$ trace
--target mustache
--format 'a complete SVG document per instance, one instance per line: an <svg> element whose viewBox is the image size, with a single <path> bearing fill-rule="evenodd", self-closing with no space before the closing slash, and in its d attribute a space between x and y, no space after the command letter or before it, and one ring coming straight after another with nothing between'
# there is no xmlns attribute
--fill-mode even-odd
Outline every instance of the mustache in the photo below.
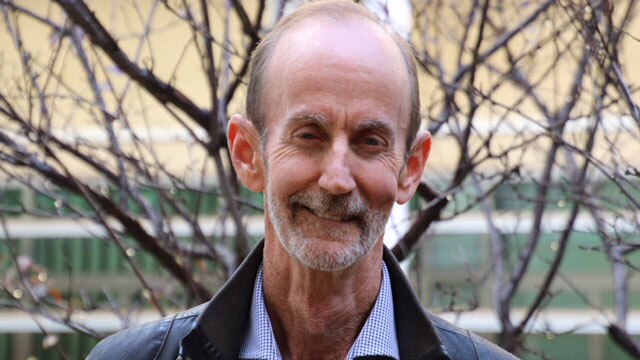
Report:
<svg viewBox="0 0 640 360"><path fill-rule="evenodd" d="M318 216L335 220L345 221L356 219L361 219L366 213L368 209L367 203L357 192L353 192L346 195L341 195L337 196L321 191L305 191L293 194L289 199L290 206L294 209L302 207Z"/></svg>

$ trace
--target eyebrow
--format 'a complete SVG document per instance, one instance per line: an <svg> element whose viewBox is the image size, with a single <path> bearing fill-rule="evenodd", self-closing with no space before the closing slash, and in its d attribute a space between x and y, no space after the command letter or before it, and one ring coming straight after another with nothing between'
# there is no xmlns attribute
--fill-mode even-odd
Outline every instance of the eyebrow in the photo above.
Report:
<svg viewBox="0 0 640 360"><path fill-rule="evenodd" d="M371 131L379 133L384 136L388 137L393 144L395 141L394 133L391 125L389 121L375 119L366 120L361 122L357 124L354 130L357 132L367 131Z"/></svg>
<svg viewBox="0 0 640 360"><path fill-rule="evenodd" d="M329 127L329 123L327 119L324 115L320 114L312 114L304 111L300 111L291 115L286 121L286 127L289 128L293 125L300 122L304 123L305 122L317 124L323 127Z"/></svg>

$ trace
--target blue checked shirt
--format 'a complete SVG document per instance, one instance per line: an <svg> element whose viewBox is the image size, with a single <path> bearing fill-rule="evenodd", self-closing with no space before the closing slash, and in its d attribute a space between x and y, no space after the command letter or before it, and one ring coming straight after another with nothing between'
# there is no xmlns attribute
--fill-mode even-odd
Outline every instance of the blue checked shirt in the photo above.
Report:
<svg viewBox="0 0 640 360"><path fill-rule="evenodd" d="M346 359L351 360L361 356L384 356L399 360L399 353L395 325L392 291L388 271L383 262L383 275L381 288L374 306L360 333L351 348ZM256 278L252 300L249 323L242 341L239 357L241 359L282 360L273 332L271 324L264 301L262 270L262 265L260 265Z"/></svg>

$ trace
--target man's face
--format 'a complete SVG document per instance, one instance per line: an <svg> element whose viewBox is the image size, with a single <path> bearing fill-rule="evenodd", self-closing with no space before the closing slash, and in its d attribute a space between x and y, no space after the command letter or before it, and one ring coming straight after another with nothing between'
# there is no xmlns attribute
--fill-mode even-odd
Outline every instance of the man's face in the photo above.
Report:
<svg viewBox="0 0 640 360"><path fill-rule="evenodd" d="M347 268L363 257L381 238L398 190L398 182L404 163L405 140L409 119L409 89L407 75L400 52L382 30L369 23L312 22L300 25L280 39L267 70L264 103L267 116L266 123L267 139L264 148L264 159L266 166L266 237L276 237L289 254L308 267L325 271L337 271Z"/></svg>

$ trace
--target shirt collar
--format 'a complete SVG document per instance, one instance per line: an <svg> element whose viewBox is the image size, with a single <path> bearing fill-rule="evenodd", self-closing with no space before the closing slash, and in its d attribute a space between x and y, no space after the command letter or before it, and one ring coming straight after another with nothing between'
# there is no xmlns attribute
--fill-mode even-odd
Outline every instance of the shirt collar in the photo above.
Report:
<svg viewBox="0 0 640 360"><path fill-rule="evenodd" d="M395 325L394 308L390 279L386 265L383 262L383 274L381 286L376 302L366 322L351 349L347 359L352 359L362 356L384 356L399 359L399 352Z"/></svg>
<svg viewBox="0 0 640 360"><path fill-rule="evenodd" d="M263 268L261 263L256 276L253 294L251 302L250 318L241 343L240 352L238 357L241 359L253 359L278 360L282 358L273 334L272 326L267 312L264 300L263 285Z"/></svg>
<svg viewBox="0 0 640 360"><path fill-rule="evenodd" d="M380 291L373 308L361 331L349 352L347 359L351 360L363 356L381 356L399 359L399 352L396 333L392 289L386 264L383 263L383 273ZM239 358L244 359L278 360L282 359L273 332L270 320L265 306L263 289L262 268L262 263L257 272L251 304L250 318L241 343Z"/></svg>

